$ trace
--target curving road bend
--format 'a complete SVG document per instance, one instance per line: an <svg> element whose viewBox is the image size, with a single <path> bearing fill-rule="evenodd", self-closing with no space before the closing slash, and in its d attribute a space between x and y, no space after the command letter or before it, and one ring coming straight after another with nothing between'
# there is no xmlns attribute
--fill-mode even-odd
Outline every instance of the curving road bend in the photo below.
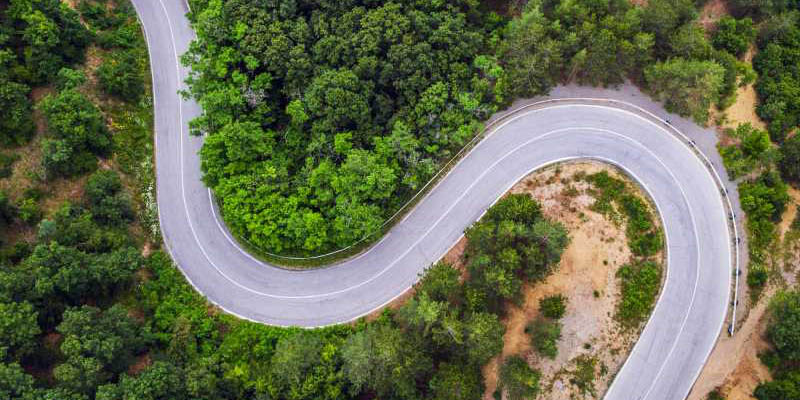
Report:
<svg viewBox="0 0 800 400"><path fill-rule="evenodd" d="M228 312L247 319L275 325L321 326L349 321L385 305L413 285L424 268L438 259L462 236L463 231L515 182L536 168L564 160L592 158L612 163L625 170L647 190L660 212L667 239L668 268L664 287L658 302L638 342L607 393L606 399L685 399L721 330L729 299L732 253L725 208L713 177L689 146L672 134L653 116L639 109L595 99L563 99L537 102L499 121L490 133L445 176L416 207L374 247L357 257L324 269L291 271L267 265L250 256L236 244L220 221L209 191L202 182L198 154L203 139L188 135L188 121L201 113L195 101L181 99L178 93L188 72L178 61L194 36L185 15L188 10L185 2L173 0L132 0L146 33L153 78L156 140L157 197L163 237L171 255L193 286L210 300Z"/></svg>

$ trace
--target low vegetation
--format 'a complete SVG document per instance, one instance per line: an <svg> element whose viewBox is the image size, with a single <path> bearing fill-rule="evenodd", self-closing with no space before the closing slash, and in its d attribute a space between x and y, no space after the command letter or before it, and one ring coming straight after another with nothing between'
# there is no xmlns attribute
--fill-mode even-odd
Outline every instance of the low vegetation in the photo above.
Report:
<svg viewBox="0 0 800 400"><path fill-rule="evenodd" d="M800 331L797 327L800 323L800 292L792 290L778 293L770 302L768 313L769 317L766 333L767 338L774 350L759 356L769 368L774 380L760 383L754 392L754 397L760 400L794 399L800 397L800 370L797 365L800 360Z"/></svg>

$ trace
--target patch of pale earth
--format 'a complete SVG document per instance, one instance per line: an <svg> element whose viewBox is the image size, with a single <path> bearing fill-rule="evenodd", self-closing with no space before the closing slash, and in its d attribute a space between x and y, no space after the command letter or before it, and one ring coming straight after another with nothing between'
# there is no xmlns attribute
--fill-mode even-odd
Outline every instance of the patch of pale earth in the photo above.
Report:
<svg viewBox="0 0 800 400"><path fill-rule="evenodd" d="M711 32L715 27L717 21L722 17L729 14L726 2L722 0L711 0L706 2L701 11L698 20L700 24L706 32Z"/></svg>
<svg viewBox="0 0 800 400"><path fill-rule="evenodd" d="M557 270L544 281L523 287L524 302L521 307L511 304L507 304L507 315L502 322L506 325L502 355L491 360L483 369L486 387L483 399L490 400L497 386L498 366L501 358L514 354L525 356L531 365L542 372L542 398L557 400L575 398L601 398L611 380L624 361L637 336L635 331L622 332L613 318L619 293L619 286L615 275L618 268L631 259L623 226L616 225L602 215L589 209L595 200L586 192L590 185L574 177L576 173L593 173L604 171L618 178L628 179L611 166L595 162L582 162L553 166L529 175L511 189L511 193L529 193L541 203L545 215L564 224L570 233L571 241L564 253ZM562 337L558 344L558 356L553 360L540 357L531 346L530 338L525 332L526 325L538 316L540 298L555 294L564 294L569 300L566 314L562 321ZM583 397L569 380L576 358L586 355L597 360L595 386L595 396L588 394Z"/></svg>

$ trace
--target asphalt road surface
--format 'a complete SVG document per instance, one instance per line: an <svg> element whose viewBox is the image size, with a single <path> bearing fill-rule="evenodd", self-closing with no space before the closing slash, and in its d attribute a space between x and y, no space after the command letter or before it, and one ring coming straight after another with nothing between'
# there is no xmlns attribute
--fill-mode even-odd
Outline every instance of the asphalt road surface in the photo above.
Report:
<svg viewBox="0 0 800 400"><path fill-rule="evenodd" d="M133 0L147 37L153 78L156 142L157 195L162 233L170 254L194 287L211 301L228 312L247 319L275 325L321 326L353 320L385 305L413 285L424 268L441 257L501 194L529 172L554 162L584 158L603 160L624 169L645 188L659 209L666 235L668 264L665 284L658 302L637 344L606 395L606 399L684 399L721 331L730 295L732 252L725 207L713 177L689 145L682 141L654 116L632 106L595 99L560 99L534 103L496 123L495 128L442 179L417 206L376 245L353 259L321 269L294 272L267 265L250 256L237 245L219 219L209 191L202 182L198 153L203 139L189 136L187 123L201 112L196 102L182 99L177 93L188 72L177 61L194 36L186 18L187 6L182 0Z"/></svg>

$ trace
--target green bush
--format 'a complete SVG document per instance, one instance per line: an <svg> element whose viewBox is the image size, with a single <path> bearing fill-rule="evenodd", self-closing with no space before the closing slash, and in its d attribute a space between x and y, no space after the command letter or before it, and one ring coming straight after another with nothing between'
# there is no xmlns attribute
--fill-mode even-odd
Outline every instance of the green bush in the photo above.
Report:
<svg viewBox="0 0 800 400"><path fill-rule="evenodd" d="M506 393L509 399L513 400L534 399L540 393L540 379L541 375L539 371L530 368L526 361L522 358L518 356L511 356L505 359L501 366L499 376L499 388Z"/></svg>
<svg viewBox="0 0 800 400"><path fill-rule="evenodd" d="M646 319L656 299L661 284L661 270L657 264L651 261L640 261L622 266L616 273L621 282L621 299L618 304L616 316L623 326L629 328L636 327Z"/></svg>
<svg viewBox="0 0 800 400"><path fill-rule="evenodd" d="M548 318L555 319L561 319L564 315L566 311L567 299L564 295L559 294L542 298L539 302L539 309L541 314Z"/></svg>
<svg viewBox="0 0 800 400"><path fill-rule="evenodd" d="M560 322L544 319L536 319L529 324L526 328L526 332L530 335L532 344L540 355L553 359L557 356L558 350L557 344L560 339L562 326Z"/></svg>

